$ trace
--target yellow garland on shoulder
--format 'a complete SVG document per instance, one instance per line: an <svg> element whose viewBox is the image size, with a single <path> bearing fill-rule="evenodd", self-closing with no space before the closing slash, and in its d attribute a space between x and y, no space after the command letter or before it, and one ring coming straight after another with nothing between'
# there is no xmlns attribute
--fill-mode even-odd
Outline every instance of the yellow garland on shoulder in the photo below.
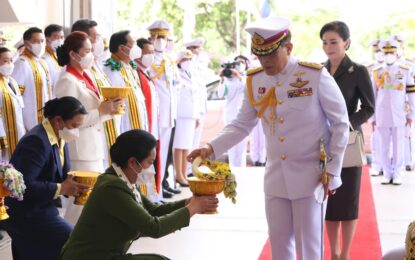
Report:
<svg viewBox="0 0 415 260"><path fill-rule="evenodd" d="M257 117L263 119L265 123L266 123L271 126L270 127L271 135L275 135L276 114L276 110L277 100L275 94L275 86L268 90L268 91L262 99L256 102L254 98L252 86L252 76L248 76L247 79L247 91L250 104L254 107L258 106L260 107L258 113L257 112ZM268 107L270 108L270 114L269 119L264 116L263 114Z"/></svg>
<svg viewBox="0 0 415 260"><path fill-rule="evenodd" d="M46 47L46 53L50 56L51 56L52 59L55 65L57 70L60 71L61 71L61 67L58 62L56 53L49 47Z"/></svg>
<svg viewBox="0 0 415 260"><path fill-rule="evenodd" d="M9 151L9 155L13 154L14 151L18 142L18 137L16 121L16 117L13 100L12 96L10 95L9 88L4 79L0 74L0 88L2 92L2 98L4 118L6 134L7 142ZM11 84L15 84L11 80Z"/></svg>

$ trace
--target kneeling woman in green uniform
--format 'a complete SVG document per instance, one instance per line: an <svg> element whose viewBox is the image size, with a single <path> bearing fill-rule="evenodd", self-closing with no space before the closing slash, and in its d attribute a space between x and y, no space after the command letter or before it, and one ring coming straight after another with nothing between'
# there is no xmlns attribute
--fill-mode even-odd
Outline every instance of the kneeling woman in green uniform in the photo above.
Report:
<svg viewBox="0 0 415 260"><path fill-rule="evenodd" d="M142 236L157 238L164 236L189 225L190 217L196 214L216 209L219 200L213 196L194 196L185 200L163 204L154 204L138 191L136 184L145 181L149 176L146 171L153 163L156 157L156 140L151 134L143 130L134 129L121 134L111 148L110 153L113 164L105 173L99 176L97 182L69 239L62 250L61 259L65 260L82 259L92 260L119 259L169 259L156 254L144 254L132 255L126 253L132 242Z"/></svg>

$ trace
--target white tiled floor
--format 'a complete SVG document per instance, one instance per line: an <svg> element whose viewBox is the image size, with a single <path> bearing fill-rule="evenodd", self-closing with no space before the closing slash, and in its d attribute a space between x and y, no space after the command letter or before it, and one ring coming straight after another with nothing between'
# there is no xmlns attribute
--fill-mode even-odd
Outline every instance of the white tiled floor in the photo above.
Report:
<svg viewBox="0 0 415 260"><path fill-rule="evenodd" d="M217 260L228 259L248 260L257 259L267 238L267 230L264 212L263 187L263 168L245 168L237 171L238 191L237 204L233 205L229 200L220 195L220 201L219 214L213 215L198 215L192 218L189 227L159 239L141 238L132 245L130 252L134 253L147 252L157 252L175 260L202 260L213 259ZM404 173L404 184L400 186L384 185L380 184L381 177L372 177L372 185L374 194L382 248L383 252L402 245L408 223L415 218L414 200L415 196L415 173ZM0 249L0 260L11 260L9 243L5 243ZM182 188L183 192L178 198L190 196L190 190Z"/></svg>

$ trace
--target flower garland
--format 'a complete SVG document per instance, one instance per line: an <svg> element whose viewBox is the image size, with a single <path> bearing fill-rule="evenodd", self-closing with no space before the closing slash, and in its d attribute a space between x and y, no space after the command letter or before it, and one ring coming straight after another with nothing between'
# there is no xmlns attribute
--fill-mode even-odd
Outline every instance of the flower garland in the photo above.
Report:
<svg viewBox="0 0 415 260"><path fill-rule="evenodd" d="M10 193L10 197L14 198L20 201L23 200L23 195L25 191L26 187L24 183L23 175L13 167L13 165L3 161L4 162L0 162L0 179L3 179L3 187L8 190L11 194Z"/></svg>
<svg viewBox="0 0 415 260"><path fill-rule="evenodd" d="M235 200L237 194L236 189L237 185L235 177L232 173L230 169L229 164L222 162L212 161L204 159L201 159L201 157L197 157L194 161L192 166L195 176L200 179L209 180L225 180L224 189L224 194L226 198L230 198L235 205L236 202L236 198ZM203 171L203 172L197 169L202 165L204 165L209 168L211 172Z"/></svg>
<svg viewBox="0 0 415 260"><path fill-rule="evenodd" d="M105 66L109 66L111 69L111 71L120 71L122 65L121 61L117 60L113 58L108 58L110 59L107 59L104 65ZM134 61L130 61L129 63L131 67L135 70L136 70L138 66Z"/></svg>

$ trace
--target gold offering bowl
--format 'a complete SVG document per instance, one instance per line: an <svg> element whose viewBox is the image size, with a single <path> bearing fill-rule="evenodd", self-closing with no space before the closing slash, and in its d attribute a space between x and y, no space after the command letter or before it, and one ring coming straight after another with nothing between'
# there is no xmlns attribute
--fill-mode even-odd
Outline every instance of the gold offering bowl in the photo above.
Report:
<svg viewBox="0 0 415 260"><path fill-rule="evenodd" d="M193 194L199 196L215 195L220 193L223 191L224 187L224 180L206 180L200 179L196 177L191 177L187 178L189 185L189 187ZM216 210L214 211L205 212L205 214L215 214L219 212Z"/></svg>
<svg viewBox="0 0 415 260"><path fill-rule="evenodd" d="M99 175L99 173L98 172L80 171L73 171L68 173L69 174L74 176L74 180L77 182L89 185L90 189L86 192L82 193L78 196L75 197L74 204L79 205L85 205L86 202L92 189L96 182Z"/></svg>
<svg viewBox="0 0 415 260"><path fill-rule="evenodd" d="M8 213L7 215L6 207L4 203L4 198L8 196L10 193L10 191L3 187L4 179L2 178L0 178L0 221L10 218L9 217Z"/></svg>
<svg viewBox="0 0 415 260"><path fill-rule="evenodd" d="M130 87L101 87L101 93L105 100L116 99L114 98L126 99L131 89ZM116 114L125 114L125 110L123 106L120 106L118 109L118 113Z"/></svg>

